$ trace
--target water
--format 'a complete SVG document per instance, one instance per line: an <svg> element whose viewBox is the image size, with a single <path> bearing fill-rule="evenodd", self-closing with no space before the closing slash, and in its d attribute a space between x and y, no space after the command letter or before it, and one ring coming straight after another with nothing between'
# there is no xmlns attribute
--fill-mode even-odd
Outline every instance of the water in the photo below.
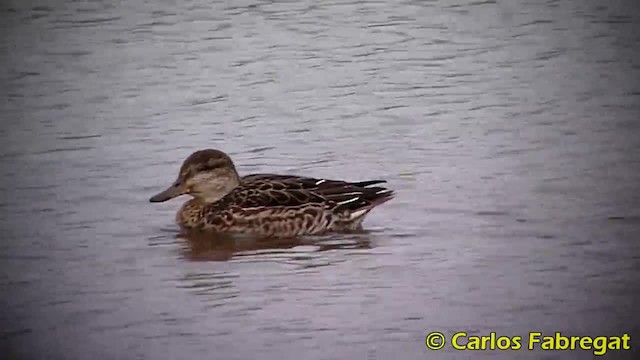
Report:
<svg viewBox="0 0 640 360"><path fill-rule="evenodd" d="M448 346L437 353L425 349L424 338L428 332L523 335L530 331L561 332L571 335L631 335L637 348L640 334L636 303L640 300L640 190L638 118L640 103L639 16L633 1L248 1L58 1L4 1L0 7L0 97L1 121L0 234L1 350L11 359L72 359L279 358L332 359L514 358L549 359L590 358L591 352L459 352ZM173 180L182 160L195 149L219 148L231 154L241 173L272 172L349 179L386 178L398 197L369 214L365 234L279 241L215 241L179 237L172 217L184 199L156 205L146 200ZM638 351L616 352L610 358L635 358Z"/></svg>

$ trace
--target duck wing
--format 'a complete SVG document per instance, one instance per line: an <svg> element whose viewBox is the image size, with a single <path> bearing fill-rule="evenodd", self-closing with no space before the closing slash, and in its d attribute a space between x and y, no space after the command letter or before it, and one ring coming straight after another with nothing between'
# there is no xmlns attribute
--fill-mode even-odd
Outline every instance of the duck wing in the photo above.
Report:
<svg viewBox="0 0 640 360"><path fill-rule="evenodd" d="M371 187L359 186L358 183L348 183L344 185L315 189L313 191L331 203L335 203L335 211L347 210L353 212L363 209L369 210L376 206L392 199L395 195L394 191L381 186L375 186Z"/></svg>
<svg viewBox="0 0 640 360"><path fill-rule="evenodd" d="M243 177L242 180L245 184L254 182L271 181L278 182L289 188L298 189L303 189L332 188L340 186L347 186L366 187L377 184L386 183L386 180L370 180L358 182L349 182L341 180L337 180L322 178L306 177L302 176L290 175L266 174L252 174Z"/></svg>
<svg viewBox="0 0 640 360"><path fill-rule="evenodd" d="M282 182L271 180L256 180L240 186L216 203L218 208L228 208L234 206L242 208L271 207L297 207L303 205L315 204L320 205L326 203L327 199L316 193L303 188L293 188Z"/></svg>
<svg viewBox="0 0 640 360"><path fill-rule="evenodd" d="M344 210L353 211L364 208L371 208L389 200L396 196L393 191L381 186L371 186L385 181L383 180L376 180L352 183L338 180L327 180L319 185L310 185L316 183L318 179L310 178L304 178L295 176L277 175L281 179L276 181L274 175L269 175L268 179L257 177L237 188L232 192L219 201L218 206L224 208L232 206L238 206L242 208L269 207L295 207L314 204L323 206L338 211Z"/></svg>

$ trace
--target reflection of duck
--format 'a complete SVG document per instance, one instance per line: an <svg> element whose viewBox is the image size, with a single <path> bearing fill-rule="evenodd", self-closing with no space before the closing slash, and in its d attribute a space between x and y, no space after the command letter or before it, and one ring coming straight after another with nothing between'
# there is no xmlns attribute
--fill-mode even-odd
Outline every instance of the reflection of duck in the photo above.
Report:
<svg viewBox="0 0 640 360"><path fill-rule="evenodd" d="M393 191L380 186L371 186L387 182L383 180L351 182L284 175L262 174L250 175L240 178L231 159L223 151L208 149L194 152L182 164L177 180L167 189L152 197L150 202L162 202L187 193L194 197L184 204L176 216L177 223L187 229L211 230L221 233L247 233L263 236L290 237L300 235L319 234L332 231L348 231L361 229L361 224L367 213L377 206L392 199L394 195Z"/></svg>
<svg viewBox="0 0 640 360"><path fill-rule="evenodd" d="M177 237L185 240L185 247L180 251L187 260L196 261L227 261L233 258L248 258L257 259L263 256L269 257L278 256L282 259L293 258L300 259L302 254L309 254L338 249L369 249L373 246L369 233L358 233L345 235L341 234L339 239L324 238L320 239L294 237L286 238L279 237L263 238L242 238L232 237L226 234L217 234L209 232L190 231L178 233Z"/></svg>

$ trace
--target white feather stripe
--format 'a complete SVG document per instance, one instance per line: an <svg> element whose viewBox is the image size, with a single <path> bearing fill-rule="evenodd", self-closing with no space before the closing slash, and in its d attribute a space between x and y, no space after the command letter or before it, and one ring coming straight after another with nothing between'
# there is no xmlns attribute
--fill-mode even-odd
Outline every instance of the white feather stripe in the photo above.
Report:
<svg viewBox="0 0 640 360"><path fill-rule="evenodd" d="M357 196L353 198L341 202L337 202L337 204L341 205L356 201L361 197Z"/></svg>
<svg viewBox="0 0 640 360"><path fill-rule="evenodd" d="M343 196L344 195L361 195L364 193L362 192L351 192L347 193L340 193L339 195Z"/></svg>
<svg viewBox="0 0 640 360"><path fill-rule="evenodd" d="M356 211L355 211L350 214L349 219L351 221L360 217L366 214L370 209L365 209L367 208Z"/></svg>

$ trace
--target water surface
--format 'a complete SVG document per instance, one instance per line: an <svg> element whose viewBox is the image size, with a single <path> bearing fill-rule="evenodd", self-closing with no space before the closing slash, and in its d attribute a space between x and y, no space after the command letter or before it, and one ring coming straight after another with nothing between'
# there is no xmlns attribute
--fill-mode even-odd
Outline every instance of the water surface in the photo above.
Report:
<svg viewBox="0 0 640 360"><path fill-rule="evenodd" d="M2 351L12 359L232 359L300 357L307 359L541 358L550 359L591 358L589 352L459 352L447 347L436 354L424 348L424 336L430 331L524 335L530 331L562 331L572 335L610 335L630 333L638 345L640 326L636 315L640 280L639 61L640 23L633 1L309 1L57 1L11 1L0 4L0 200L0 314ZM181 161L193 151L211 146L229 152L241 173L274 172L355 180L384 177L399 196L372 212L365 222L368 233L271 242L219 241L180 238L172 218L184 199L149 205L147 199L175 179ZM615 353L612 358L634 358L638 352Z"/></svg>

